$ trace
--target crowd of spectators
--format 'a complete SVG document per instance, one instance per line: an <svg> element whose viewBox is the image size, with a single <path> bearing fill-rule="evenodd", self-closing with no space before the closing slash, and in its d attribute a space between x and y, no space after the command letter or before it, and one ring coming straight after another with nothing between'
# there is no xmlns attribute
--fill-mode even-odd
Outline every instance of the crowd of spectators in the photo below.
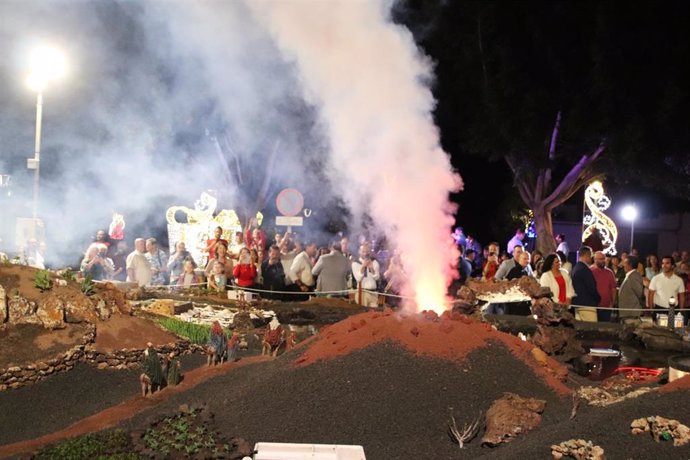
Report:
<svg viewBox="0 0 690 460"><path fill-rule="evenodd" d="M81 262L80 272L96 280L117 280L135 282L141 285L205 286L211 290L221 292L232 286L261 289L264 297L297 300L305 299L314 292L335 296L345 296L348 290L361 286L360 300L363 305L377 306L380 292L398 295L406 277L398 253L390 254L383 242L373 242L363 237L358 240L357 252L353 253L349 237L342 235L323 246L292 233L275 233L270 242L264 231L253 222L251 227L232 235L232 243L223 238L224 230L218 226L206 245L207 263L199 268L183 242L177 242L168 256L153 238L134 240L134 250L130 252L125 241L110 241L105 231L99 230ZM555 253L543 255L539 250L527 251L524 244L525 232L519 229L506 245L506 251L501 251L499 243L491 242L484 247L471 235L465 236L460 229L453 233L460 255L458 259L458 278L448 291L451 295L470 278L487 282L531 276L552 291L554 300L560 303L573 305L577 320L602 321L650 314L651 309L669 309L669 299L674 298L678 309L686 306L685 292L690 289L690 257L688 251L677 251L663 258L651 253L643 261L635 250L611 256L583 245L573 254L563 234L555 235ZM567 257L574 255L573 264Z"/></svg>
<svg viewBox="0 0 690 460"><path fill-rule="evenodd" d="M135 238L133 251L129 251L125 240L111 241L103 230L99 230L86 251L80 266L81 275L90 277L94 280L115 280L136 283L142 286L177 286L184 287L201 286L220 293L232 287L259 289L266 298L290 300L305 300L314 291L323 295L345 297L350 290L361 287L361 304L374 307L379 304L378 291L398 295L405 276L398 254L390 257L384 245L361 236L356 254L352 252L349 237L340 234L327 245L319 246L316 241L304 240L296 233L275 233L270 242L263 230L255 226L225 239L223 227L214 228L213 237L207 240L205 250L205 264L199 267L183 241L173 244L169 255L161 248L155 238Z"/></svg>
<svg viewBox="0 0 690 460"><path fill-rule="evenodd" d="M506 246L507 252L501 252L499 243L491 242L482 249L470 235L463 242L472 241L472 247L466 245L458 265L460 279L474 278L486 282L530 276L535 277L541 285L550 288L555 301L573 306L576 318L585 321L610 321L616 318L651 316L655 318L659 312L653 310L669 310L669 299L675 299L675 308L685 308L687 304L686 292L690 289L690 254L686 251L676 251L660 259L656 254L650 254L642 261L636 249L611 256L585 245L581 246L575 253L575 265L569 261L570 249L564 235L560 234L555 237L556 252L545 256L538 250L528 252L523 244L525 233L519 229ZM688 311L682 314L688 321Z"/></svg>

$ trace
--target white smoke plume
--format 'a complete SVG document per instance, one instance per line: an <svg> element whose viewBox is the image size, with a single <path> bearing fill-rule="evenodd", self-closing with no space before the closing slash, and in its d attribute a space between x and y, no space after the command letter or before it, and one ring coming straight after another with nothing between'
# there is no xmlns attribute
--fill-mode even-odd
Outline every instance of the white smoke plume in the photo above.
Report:
<svg viewBox="0 0 690 460"><path fill-rule="evenodd" d="M50 249L58 264L78 260L89 236L108 222L112 209L126 214L128 240L164 226L164 212L169 205L191 204L204 189L219 189L221 207L233 207L244 200L275 154L274 187L299 185L317 215L329 197L329 181L324 181L323 168L355 217L367 214L404 254L404 262L411 281L406 294L414 296L420 308L442 308L453 257L449 232L453 219L448 193L461 187L460 177L453 172L432 120L431 65L417 49L410 32L390 21L390 1L324 1L226 2L210 1L140 2L116 1L82 2L6 0L0 3L0 37L8 58L0 61L0 103L1 173L13 175L15 201L2 201L1 232L13 215L30 215L31 175L26 170L26 158L32 156L35 98L24 86L23 62L32 43L46 41L63 46L72 67L68 79L45 92L39 215L46 220ZM237 164L243 164L242 177L232 173Z"/></svg>
<svg viewBox="0 0 690 460"><path fill-rule="evenodd" d="M251 15L241 2L66 2L58 1L32 2L8 0L0 2L0 36L8 58L0 61L0 79L8 83L0 88L0 129L2 174L12 174L14 200L0 200L0 248L10 252L16 248L9 246L15 216L30 217L32 173L26 170L26 158L33 156L35 95L24 86L27 57L33 45L47 43L63 48L70 66L68 77L45 90L44 99L39 216L47 223L48 261L57 266L78 261L90 238L99 227L107 227L112 210L125 214L128 240L165 229L165 210L172 205L192 205L204 189L218 190L220 208L234 208L251 199L269 165L274 163L272 189L300 182L306 195L317 179L303 178L305 164L315 164L324 150L314 122L313 109L303 102L298 84L267 33L254 23ZM272 153L278 159L272 163L268 160Z"/></svg>
<svg viewBox="0 0 690 460"><path fill-rule="evenodd" d="M340 178L341 191L352 209L369 209L376 223L403 253L403 262L410 281L405 294L413 296L419 309L443 310L446 304L445 293L455 257L449 235L454 209L447 196L462 187L462 180L452 170L448 156L439 146L439 133L432 120L434 100L428 84L432 79L432 66L417 48L410 32L392 22L390 16L391 1L347 1L311 2L283 0L279 2L253 1L249 3L257 17L271 32L286 56L297 63L307 99L318 107L329 136L332 156L332 176Z"/></svg>

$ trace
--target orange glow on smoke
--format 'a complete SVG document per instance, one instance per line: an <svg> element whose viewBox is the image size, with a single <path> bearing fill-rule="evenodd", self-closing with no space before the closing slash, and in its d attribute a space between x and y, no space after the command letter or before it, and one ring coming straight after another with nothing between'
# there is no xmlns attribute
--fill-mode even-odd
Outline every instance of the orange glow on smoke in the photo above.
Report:
<svg viewBox="0 0 690 460"><path fill-rule="evenodd" d="M437 276L429 276L433 273L425 273L426 276L414 284L416 309L417 311L428 310L432 310L440 315L448 308L449 300L446 296L446 279L440 271Z"/></svg>

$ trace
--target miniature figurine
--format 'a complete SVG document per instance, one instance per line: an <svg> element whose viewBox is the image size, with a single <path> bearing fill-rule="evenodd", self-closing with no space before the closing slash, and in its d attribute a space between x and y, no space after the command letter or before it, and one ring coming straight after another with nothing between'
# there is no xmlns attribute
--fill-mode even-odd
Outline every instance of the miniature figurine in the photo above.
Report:
<svg viewBox="0 0 690 460"><path fill-rule="evenodd" d="M227 361L232 362L236 360L237 353L240 347L240 337L238 333L233 333L231 338L227 341Z"/></svg>
<svg viewBox="0 0 690 460"><path fill-rule="evenodd" d="M262 355L266 355L270 354L274 357L277 356L278 350L285 340L285 331L275 315L269 324L269 328L266 332L263 339L263 344Z"/></svg>
<svg viewBox="0 0 690 460"><path fill-rule="evenodd" d="M214 365L218 363L222 364L227 354L227 337L218 321L214 321L211 328L210 338L207 343L206 353L208 356L208 365Z"/></svg>
<svg viewBox="0 0 690 460"><path fill-rule="evenodd" d="M179 360L175 358L175 353L171 352L168 356L166 369L167 385L170 386L176 386L180 381L180 371L181 369Z"/></svg>
<svg viewBox="0 0 690 460"><path fill-rule="evenodd" d="M164 377L159 356L154 348L152 343L148 342L143 356L142 365L143 372L140 376L141 390L144 397L148 394L153 394L156 388L160 390L164 381Z"/></svg>
<svg viewBox="0 0 690 460"><path fill-rule="evenodd" d="M291 350L295 347L297 340L295 331L291 331L286 341L286 352Z"/></svg>

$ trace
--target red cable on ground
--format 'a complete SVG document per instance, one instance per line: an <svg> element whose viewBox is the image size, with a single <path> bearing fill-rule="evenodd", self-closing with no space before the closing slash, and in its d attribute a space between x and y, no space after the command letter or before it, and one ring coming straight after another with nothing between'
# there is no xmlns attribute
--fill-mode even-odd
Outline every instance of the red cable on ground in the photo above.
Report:
<svg viewBox="0 0 690 460"><path fill-rule="evenodd" d="M613 371L612 375L616 375L625 373L627 378L631 380L653 380L660 375L662 371L658 369L642 367L635 367L628 366L624 367L619 367Z"/></svg>

